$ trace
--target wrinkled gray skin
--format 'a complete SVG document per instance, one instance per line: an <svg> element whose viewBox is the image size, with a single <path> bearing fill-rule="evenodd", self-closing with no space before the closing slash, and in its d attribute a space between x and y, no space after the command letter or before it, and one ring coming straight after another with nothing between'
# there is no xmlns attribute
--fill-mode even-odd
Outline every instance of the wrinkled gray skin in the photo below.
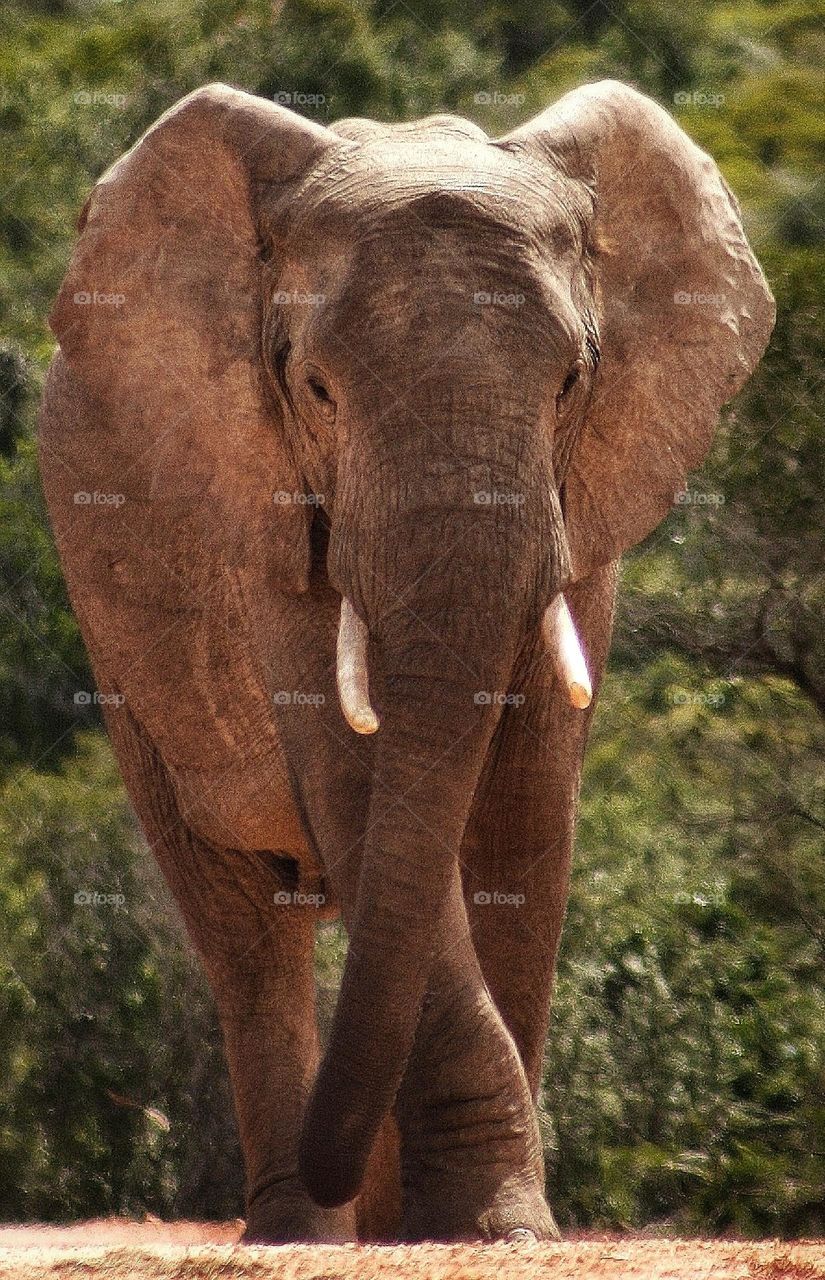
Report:
<svg viewBox="0 0 825 1280"><path fill-rule="evenodd" d="M48 377L41 423L41 466L63 565L100 688L126 698L107 722L131 797L206 968L222 1019L247 1169L247 1238L270 1241L353 1237L400 1236L409 1239L552 1235L535 1111L553 970L565 904L580 766L590 713L570 706L541 642L540 616L563 588L598 687L609 644L617 556L656 525L709 445L720 406L739 389L762 352L773 321L772 301L716 167L655 103L608 82L578 90L506 138L491 142L476 126L446 115L399 127L346 120L330 130L223 85L199 90L171 109L95 187L51 322L61 345ZM371 696L382 725L375 737L358 737L341 716L334 683L335 636L342 595L368 627ZM329 1045L319 1057L311 957L316 920L339 905L352 940Z"/></svg>

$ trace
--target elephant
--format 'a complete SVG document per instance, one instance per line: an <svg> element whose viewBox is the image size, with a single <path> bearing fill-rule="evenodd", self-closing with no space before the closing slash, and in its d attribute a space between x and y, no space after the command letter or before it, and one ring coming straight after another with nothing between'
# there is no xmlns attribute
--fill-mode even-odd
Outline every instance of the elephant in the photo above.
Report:
<svg viewBox="0 0 825 1280"><path fill-rule="evenodd" d="M38 447L46 498L68 590L101 694L107 726L131 801L210 981L224 1039L246 1171L247 1241L549 1239L558 1233L546 1196L537 1107L555 964L566 904L583 751L610 644L619 556L658 526L709 448L719 414L759 361L774 323L774 300L742 230L738 205L716 166L662 107L630 86L611 81L583 85L499 139L450 113L398 125L351 118L326 126L243 90L211 83L174 104L97 182L81 215L77 243L49 321L59 344L44 384ZM324 1046L319 1037L313 964L317 924L340 913L349 941L340 992Z"/></svg>

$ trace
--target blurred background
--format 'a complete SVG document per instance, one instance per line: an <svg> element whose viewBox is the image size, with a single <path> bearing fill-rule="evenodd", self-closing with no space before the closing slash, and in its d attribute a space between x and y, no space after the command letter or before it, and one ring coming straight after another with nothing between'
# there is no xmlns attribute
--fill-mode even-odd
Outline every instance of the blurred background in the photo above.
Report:
<svg viewBox="0 0 825 1280"><path fill-rule="evenodd" d="M767 357L726 419L707 467L690 482L666 523L625 562L616 641L586 764L575 873L548 1045L544 1127L550 1199L563 1228L640 1227L790 1236L825 1234L825 634L825 450L821 404L825 254L824 6L799 0L695 1L664 6L657 0L296 0L281 7L250 0L5 0L0 43L0 472L0 913L0 1219L60 1220L111 1213L230 1217L241 1212L241 1165L214 1011L169 899L132 819L102 726L91 675L64 592L38 482L33 439L35 407L53 343L44 321L67 263L76 218L95 179L169 104L194 87L219 78L324 121L356 113L393 121L451 109L499 135L583 81L616 76L655 96L716 159L742 202L748 234L776 292L780 317ZM318 969L324 1008L332 1006L344 943L334 924L319 936Z"/></svg>

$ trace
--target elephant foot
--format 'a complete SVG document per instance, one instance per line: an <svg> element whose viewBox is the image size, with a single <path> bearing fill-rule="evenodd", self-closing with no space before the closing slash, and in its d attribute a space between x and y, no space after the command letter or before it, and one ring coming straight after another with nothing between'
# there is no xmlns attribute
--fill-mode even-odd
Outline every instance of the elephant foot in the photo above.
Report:
<svg viewBox="0 0 825 1280"><path fill-rule="evenodd" d="M513 1114L498 1117L498 1124L462 1128L460 1123L438 1133L419 1134L402 1160L402 1239L408 1242L425 1240L456 1241L489 1241L508 1240L514 1243L559 1239L559 1231L545 1198L543 1163L535 1118L532 1112L513 1125ZM453 1121L459 1121L460 1108L450 1112Z"/></svg>
<svg viewBox="0 0 825 1280"><path fill-rule="evenodd" d="M296 1176L295 1185L280 1184L258 1195L247 1206L246 1226L241 1239L241 1244L329 1243L343 1243L357 1240L355 1210L352 1204L335 1209L323 1209L315 1205L301 1187Z"/></svg>
<svg viewBox="0 0 825 1280"><path fill-rule="evenodd" d="M560 1234L540 1186L526 1184L522 1181L502 1182L498 1187L478 1186L478 1177L468 1170L464 1181L438 1179L438 1187L418 1188L414 1194L405 1194L402 1239L409 1243L431 1240L444 1241L508 1241L516 1244L560 1239Z"/></svg>
<svg viewBox="0 0 825 1280"><path fill-rule="evenodd" d="M417 1094L414 1081L408 1077L397 1108L401 1131L402 1239L411 1242L428 1239L441 1241L558 1240L559 1232L545 1198L544 1165L539 1130L532 1097L514 1045L505 1039L504 1050L509 1050L494 1080L462 1053L433 1073L428 1089Z"/></svg>

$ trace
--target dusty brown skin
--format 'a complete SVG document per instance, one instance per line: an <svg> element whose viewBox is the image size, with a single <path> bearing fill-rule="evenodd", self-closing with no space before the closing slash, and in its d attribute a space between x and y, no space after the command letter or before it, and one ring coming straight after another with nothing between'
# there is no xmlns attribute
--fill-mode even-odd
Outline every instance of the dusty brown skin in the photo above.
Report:
<svg viewBox="0 0 825 1280"><path fill-rule="evenodd" d="M490 141L476 126L446 115L399 127L345 120L330 130L223 85L198 90L169 111L95 187L51 322L61 345L49 374L41 422L41 465L64 568L100 688L126 698L107 718L130 794L203 960L222 1018L247 1168L247 1235L254 1240L341 1239L360 1234L445 1239L552 1234L534 1109L568 874L581 761L590 713L571 707L542 643L541 615L563 589L598 687L609 644L617 556L656 525L709 445L720 406L736 393L761 355L773 322L773 303L716 167L658 106L620 83L579 89L506 138ZM352 942L329 1044L319 1065L311 959L319 892L340 905ZM355 735L342 716L335 690L335 634L343 596L369 631L369 691L382 728L372 737ZM490 903L490 895L517 895L519 906Z"/></svg>

